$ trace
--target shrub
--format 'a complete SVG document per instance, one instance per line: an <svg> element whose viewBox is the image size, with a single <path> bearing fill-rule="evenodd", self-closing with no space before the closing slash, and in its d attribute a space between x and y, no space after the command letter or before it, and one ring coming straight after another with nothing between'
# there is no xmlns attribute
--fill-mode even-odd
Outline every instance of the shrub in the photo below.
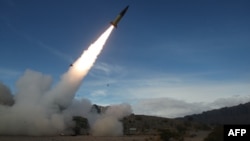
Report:
<svg viewBox="0 0 250 141"><path fill-rule="evenodd" d="M176 138L178 136L177 133L173 132L168 129L162 129L164 130L160 130L160 138L164 141L169 141L171 137L172 138Z"/></svg>
<svg viewBox="0 0 250 141"><path fill-rule="evenodd" d="M217 127L213 129L213 131L203 140L206 141L223 141L223 126L217 126Z"/></svg>

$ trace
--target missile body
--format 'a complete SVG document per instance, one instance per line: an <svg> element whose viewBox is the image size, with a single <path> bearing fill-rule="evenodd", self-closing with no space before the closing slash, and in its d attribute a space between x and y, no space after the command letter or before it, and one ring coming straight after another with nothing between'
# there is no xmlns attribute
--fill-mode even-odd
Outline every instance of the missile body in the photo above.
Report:
<svg viewBox="0 0 250 141"><path fill-rule="evenodd" d="M129 7L129 5L125 7L119 14L115 19L116 20L111 21L110 24L117 28L117 25L121 19L125 14L127 11ZM75 64L71 64L69 66L71 67Z"/></svg>
<svg viewBox="0 0 250 141"><path fill-rule="evenodd" d="M123 9L115 19L116 20L114 20L110 22L113 26L117 28L117 25L121 19L125 14L127 11L129 7L128 5L125 9Z"/></svg>

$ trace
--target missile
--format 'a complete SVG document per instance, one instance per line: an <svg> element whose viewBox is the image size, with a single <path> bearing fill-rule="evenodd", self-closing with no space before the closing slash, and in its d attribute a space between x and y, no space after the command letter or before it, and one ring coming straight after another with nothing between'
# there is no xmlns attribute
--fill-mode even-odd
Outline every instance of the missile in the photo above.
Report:
<svg viewBox="0 0 250 141"><path fill-rule="evenodd" d="M126 13L129 7L129 5L125 7L119 14L115 19L116 20L111 21L110 24L114 26L116 29L117 27L117 25L121 19ZM71 67L75 64L71 64L69 66ZM109 86L109 84L106 85Z"/></svg>
<svg viewBox="0 0 250 141"><path fill-rule="evenodd" d="M110 22L111 24L112 25L117 28L117 25L121 19L125 14L127 11L129 7L130 6L126 6L125 9L123 9L115 19L116 20L114 20Z"/></svg>

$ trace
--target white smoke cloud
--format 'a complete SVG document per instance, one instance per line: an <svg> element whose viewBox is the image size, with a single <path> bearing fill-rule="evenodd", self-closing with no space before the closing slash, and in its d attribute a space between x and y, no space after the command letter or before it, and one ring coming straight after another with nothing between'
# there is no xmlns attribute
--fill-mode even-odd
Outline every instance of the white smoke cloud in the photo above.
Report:
<svg viewBox="0 0 250 141"><path fill-rule="evenodd" d="M132 112L130 105L126 104L122 104L118 105L113 105L111 106L101 115L97 119L92 126L92 134L95 136L118 136L123 134L123 126L121 121L120 120L124 117L130 115Z"/></svg>
<svg viewBox="0 0 250 141"><path fill-rule="evenodd" d="M48 103L48 98L53 98L54 95L48 97L48 93L51 93L52 78L39 72L37 72L30 70L26 70L23 76L16 82L17 92L14 97L15 102L12 106L0 105L0 135L33 135L37 136L42 135L55 135L60 133L73 126L72 117L75 116L80 116L88 118L92 129L91 130L94 135L98 136L111 135L115 136L123 134L123 127L120 121L122 118L132 113L131 107L127 104L115 105L110 106L104 113L100 115L96 113L91 113L89 112L92 106L91 102L86 99L77 100L75 99L71 99L70 104L62 109L62 107L58 106L58 103L51 103L51 99ZM3 85L0 85L1 94L1 98L3 98L2 95L9 95L11 100L11 95L9 89Z"/></svg>
<svg viewBox="0 0 250 141"><path fill-rule="evenodd" d="M41 73L30 70L26 70L17 82L16 87L17 91L13 98L8 88L0 83L0 126L0 135L31 135L35 136L46 135L55 135L65 131L74 126L72 119L73 116L81 116L86 117L94 129L92 129L94 135L122 135L122 124L119 120L123 117L131 113L131 109L129 105L119 105L111 106L101 117L98 113L90 112L92 105L90 101L85 99L75 100L74 97L76 92L80 86L83 79L87 74L93 65L103 46L111 33L113 26L111 26L90 46L65 74L63 74L58 84L52 87L52 79L49 75L45 75ZM108 122L106 130L104 132L99 125L103 125L103 119ZM99 134L94 134L96 130ZM101 128L99 130L95 127Z"/></svg>
<svg viewBox="0 0 250 141"><path fill-rule="evenodd" d="M117 120L117 118L113 117L105 116L101 116L95 123L92 127L92 135L97 136L118 136L123 134L122 131L123 133L122 127L123 129L122 123Z"/></svg>
<svg viewBox="0 0 250 141"><path fill-rule="evenodd" d="M10 107L5 107L7 106L0 105L0 114L1 112L0 121L0 134L9 135L49 135L56 134L64 129L64 120L58 108L51 105L46 105L41 100L43 97L45 92L47 92L50 88L52 81L51 77L40 73L29 70L27 70L22 77L18 80L16 85L17 89L17 92L14 97L15 101L14 105Z"/></svg>

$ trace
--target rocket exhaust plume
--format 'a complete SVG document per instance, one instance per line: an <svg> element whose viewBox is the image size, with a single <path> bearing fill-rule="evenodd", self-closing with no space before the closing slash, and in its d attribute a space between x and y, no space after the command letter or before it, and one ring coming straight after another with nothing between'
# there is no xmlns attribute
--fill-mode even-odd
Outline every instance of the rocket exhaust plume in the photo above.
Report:
<svg viewBox="0 0 250 141"><path fill-rule="evenodd" d="M69 69L67 73L65 73L62 77L62 81L61 79L60 83L51 91L46 95L51 99L46 99L46 101L52 101L50 102L55 103L58 105L62 108L64 108L68 106L71 102L84 77L85 77L91 68L94 64L103 47L115 26L111 25L96 41L89 46L87 50L85 50L82 54L73 64ZM52 100L51 96L53 96Z"/></svg>
<svg viewBox="0 0 250 141"><path fill-rule="evenodd" d="M72 123L72 117L78 115L86 117L88 116L88 111L90 110L91 104L88 100L82 100L77 103L77 100L74 99L75 94L81 83L83 79L87 74L93 65L114 27L112 24L94 43L90 45L88 49L82 53L81 57L77 59L72 67L62 76L61 80L55 87L51 89L52 81L51 77L38 72L35 72L30 70L26 70L23 76L18 80L16 84L17 90L16 94L12 97L8 89L1 85L0 90L6 98L0 101L0 135L53 135L58 134L68 128ZM76 104L84 107L73 108ZM13 98L14 102L11 101Z"/></svg>
<svg viewBox="0 0 250 141"><path fill-rule="evenodd" d="M72 117L77 116L86 117L90 123L91 133L98 136L105 135L122 135L123 126L120 121L124 116L129 115L132 111L130 105L122 104L124 105L112 105L107 111L101 115L97 115L97 113L91 113L89 112L92 106L91 102L85 99L79 100L74 99L75 94L81 84L82 81L94 64L103 47L114 28L126 12L128 8L127 6L112 23L110 27L92 44L82 54L73 64L66 73L62 75L61 79L55 87L51 88L52 84L52 79L50 76L37 72L29 70L26 70L23 76L16 83L17 92L13 96L8 88L0 83L0 135L33 135L37 136L44 135L57 135L62 132L66 132L74 126L72 122ZM103 127L109 127L103 131ZM72 133L72 130L68 131Z"/></svg>
<svg viewBox="0 0 250 141"><path fill-rule="evenodd" d="M79 58L75 61L74 65L71 70L75 72L75 73L79 73L78 72L84 76L86 75L86 74L93 65L97 57L100 53L106 41L110 35L114 27L114 26L111 25L94 43L90 45L90 47L85 51L83 53L80 58ZM84 72L86 73L83 73Z"/></svg>

